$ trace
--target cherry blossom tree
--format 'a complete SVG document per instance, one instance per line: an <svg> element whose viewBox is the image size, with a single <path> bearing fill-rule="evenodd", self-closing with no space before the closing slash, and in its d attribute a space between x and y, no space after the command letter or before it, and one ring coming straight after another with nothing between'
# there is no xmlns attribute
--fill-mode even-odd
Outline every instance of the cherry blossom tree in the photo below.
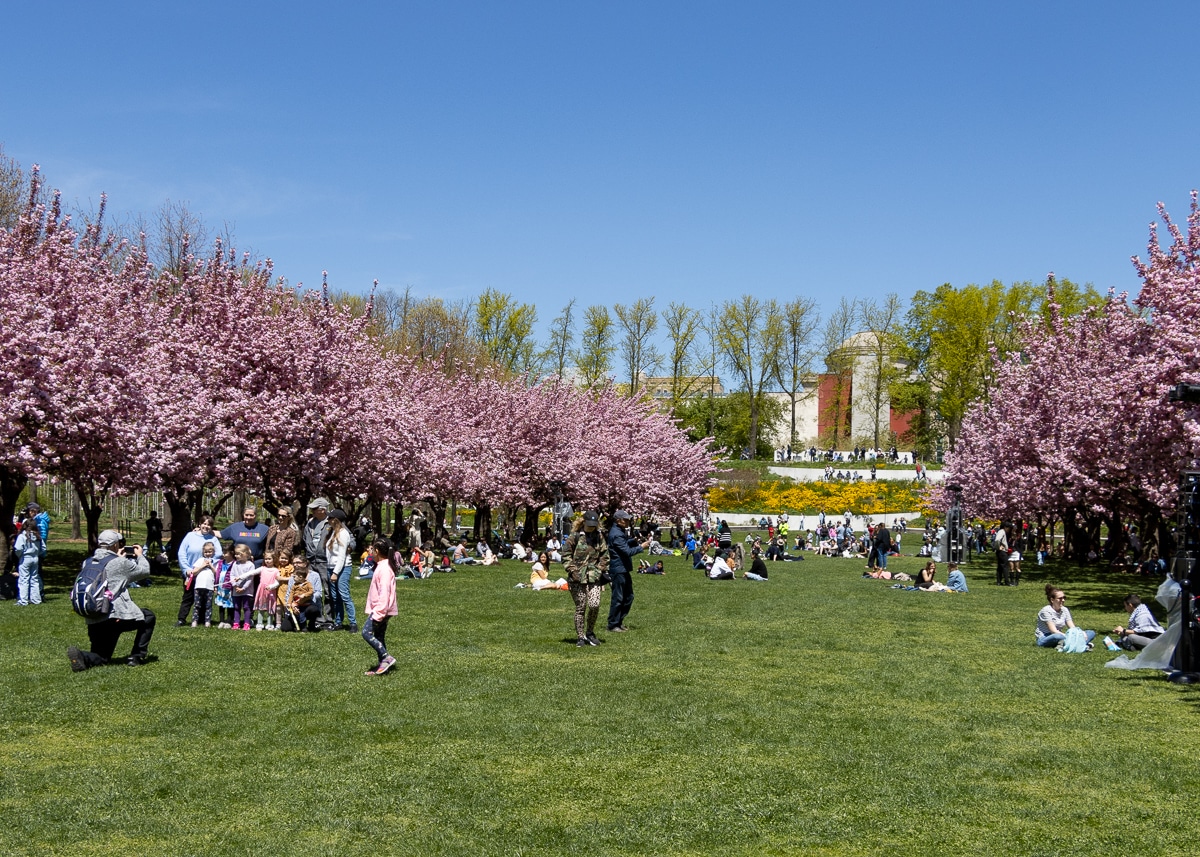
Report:
<svg viewBox="0 0 1200 857"><path fill-rule="evenodd" d="M1172 240L1169 246L1162 246L1152 225L1147 262L1133 259L1144 285L1131 306L1124 295L1111 295L1105 305L1067 319L1058 311L1051 279L1046 319L1031 319L1023 325L1023 347L997 363L997 384L988 403L975 407L965 419L961 441L947 461L947 482L962 483L964 508L969 513L994 518L1059 518L1072 530L1086 532L1086 544L1096 547L1103 524L1119 541L1125 523L1136 520L1165 543L1180 469L1194 467L1200 455L1200 436L1196 407L1184 408L1167 401L1167 392L1174 384L1200 380L1200 326L1195 309L1200 298L1200 212L1194 194L1186 231L1177 227L1160 205L1160 213ZM933 500L944 507L946 494L939 491Z"/></svg>

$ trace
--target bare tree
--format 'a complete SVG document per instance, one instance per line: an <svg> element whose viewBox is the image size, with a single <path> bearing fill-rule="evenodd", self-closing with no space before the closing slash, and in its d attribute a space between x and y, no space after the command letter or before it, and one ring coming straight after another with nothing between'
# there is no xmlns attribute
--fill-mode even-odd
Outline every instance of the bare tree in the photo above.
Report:
<svg viewBox="0 0 1200 857"><path fill-rule="evenodd" d="M661 364L661 357L651 338L658 325L658 317L653 307L654 301L654 297L637 299L632 305L616 304L614 310L623 333L619 347L625 375L628 379L630 397L636 396L643 376L654 371Z"/></svg>
<svg viewBox="0 0 1200 857"><path fill-rule="evenodd" d="M745 294L739 299L723 303L721 323L717 330L717 341L726 367L737 376L749 397L750 423L748 442L751 456L757 456L759 405L766 383L772 379L778 377L784 342L782 316L776 300L762 302L751 295Z"/></svg>
<svg viewBox="0 0 1200 857"><path fill-rule="evenodd" d="M572 350L574 339L574 307L577 299L572 298L557 317L551 322L549 340L541 355L544 367L549 373L561 377L565 372Z"/></svg>
<svg viewBox="0 0 1200 857"><path fill-rule="evenodd" d="M28 205L30 189L29 181L19 163L14 159L6 155L2 144L0 144L0 229L14 228Z"/></svg>
<svg viewBox="0 0 1200 857"><path fill-rule="evenodd" d="M599 304L586 308L584 316L585 325L581 337L580 349L575 355L576 365L585 384L589 386L595 384L609 376L612 355L615 349L614 338L614 324L607 307Z"/></svg>
<svg viewBox="0 0 1200 857"><path fill-rule="evenodd" d="M864 338L863 346L867 349L867 363L863 378L866 388L865 399L870 412L869 416L874 448L879 448L884 439L883 434L890 432L890 388L899 379L900 373L895 364L895 356L902 344L903 305L897 295L891 292L880 302L863 302L860 306L860 314L863 330L871 335Z"/></svg>
<svg viewBox="0 0 1200 857"><path fill-rule="evenodd" d="M815 393L815 388L805 389L804 378L811 373L812 363L816 355L815 343L819 317L815 302L806 298L797 298L786 303L783 309L784 345L780 368L779 379L790 400L790 443L794 448L798 443L796 417L798 404Z"/></svg>
<svg viewBox="0 0 1200 857"><path fill-rule="evenodd" d="M824 355L827 372L831 377L830 390L833 394L820 416L831 427L829 432L821 438L821 442L837 446L849 440L852 426L850 398L854 364L854 356L844 346L853 335L858 317L857 301L843 298L827 319L821 342L821 349Z"/></svg>
<svg viewBox="0 0 1200 857"><path fill-rule="evenodd" d="M697 376L712 373L699 371L703 360L698 356L698 337L704 329L703 319L700 312L684 303L672 302L662 314L667 333L669 349L666 359L671 380L670 401L673 409L682 399L695 392Z"/></svg>
<svg viewBox="0 0 1200 857"><path fill-rule="evenodd" d="M146 244L151 263L158 269L166 271L182 271L189 255L198 253L203 254L209 245L211 234L200 214L192 211L187 201L173 201L168 199L160 207L149 224L138 224L146 236Z"/></svg>

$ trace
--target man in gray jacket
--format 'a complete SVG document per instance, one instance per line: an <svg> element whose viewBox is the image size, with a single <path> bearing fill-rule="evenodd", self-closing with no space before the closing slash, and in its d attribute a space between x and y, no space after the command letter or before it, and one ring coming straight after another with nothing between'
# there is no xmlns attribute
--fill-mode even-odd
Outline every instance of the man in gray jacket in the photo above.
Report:
<svg viewBox="0 0 1200 857"><path fill-rule="evenodd" d="M82 671L92 667L109 664L121 634L132 631L136 634L130 656L124 660L130 667L145 664L156 618L151 609L138 607L131 598L128 590L129 584L150 576L150 568L140 546L133 546L134 558L120 554L123 543L122 534L113 530L105 530L99 535L96 553L84 563L104 561L108 589L112 595L112 605L109 617L102 619L87 619L90 651L84 652L75 646L70 646L67 651L72 670Z"/></svg>

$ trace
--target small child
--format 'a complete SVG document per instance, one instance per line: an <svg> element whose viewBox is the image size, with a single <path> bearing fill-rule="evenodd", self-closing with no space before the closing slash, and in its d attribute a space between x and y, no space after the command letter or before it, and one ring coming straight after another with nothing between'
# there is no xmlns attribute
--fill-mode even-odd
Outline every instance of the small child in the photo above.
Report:
<svg viewBox="0 0 1200 857"><path fill-rule="evenodd" d="M370 558L372 554L370 546L363 553L360 558L360 565L358 575L358 579L368 579L372 576L374 567L374 560Z"/></svg>
<svg viewBox="0 0 1200 857"><path fill-rule="evenodd" d="M392 543L387 539L381 536L370 546L375 568L365 606L366 619L363 626L362 637L377 653L379 661L376 666L367 670L365 675L383 675L395 664L395 660L387 651L384 640L389 619L398 613L396 600L395 575L388 560L392 553Z"/></svg>
<svg viewBox="0 0 1200 857"><path fill-rule="evenodd" d="M230 577L230 572L235 560L232 546L224 549L222 559L214 565L214 574L216 582L214 593L214 598L216 605L219 609L219 621L218 628L227 629L231 628L232 614L234 605L233 598L233 589Z"/></svg>
<svg viewBox="0 0 1200 857"><path fill-rule="evenodd" d="M288 589L300 566L305 560L303 552L296 557L288 556L285 552L277 558L277 581L271 586L275 590L276 600L276 630L282 631L284 615L287 611L285 600ZM300 572L301 579L307 576L307 568Z"/></svg>
<svg viewBox="0 0 1200 857"><path fill-rule="evenodd" d="M276 550L264 557L264 565L259 571L259 581L253 604L257 630L275 630L276 592L279 574L277 564L286 558L290 574L290 553Z"/></svg>
<svg viewBox="0 0 1200 857"><path fill-rule="evenodd" d="M249 547L243 544L237 544L233 551L235 561L231 567L229 573L233 588L233 629L251 630L251 617L256 590L256 580L259 572L254 566Z"/></svg>
<svg viewBox="0 0 1200 857"><path fill-rule="evenodd" d="M1019 550L1012 550L1009 556L1009 562L1011 579L1014 586L1019 585L1021 570L1020 566L1022 557Z"/></svg>
<svg viewBox="0 0 1200 857"><path fill-rule="evenodd" d="M202 551L202 557L198 559L191 570L195 595L195 611L191 627L196 628L202 621L205 627L211 627L212 595L216 580L215 576L216 568L215 549L212 542L205 542Z"/></svg>

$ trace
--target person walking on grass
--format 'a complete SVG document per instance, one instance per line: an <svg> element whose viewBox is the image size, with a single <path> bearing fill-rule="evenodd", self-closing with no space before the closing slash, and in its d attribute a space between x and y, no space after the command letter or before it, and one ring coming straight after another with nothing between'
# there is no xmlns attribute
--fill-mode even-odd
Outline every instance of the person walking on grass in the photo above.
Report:
<svg viewBox="0 0 1200 857"><path fill-rule="evenodd" d="M395 585L395 574L390 565L393 544L386 537L378 537L368 550L368 560L373 561L375 566L364 610L365 616L362 633L362 637L375 651L379 659L376 666L366 670L365 675L383 675L395 664L395 658L388 653L385 643L385 635L390 618L398 614Z"/></svg>
<svg viewBox="0 0 1200 857"><path fill-rule="evenodd" d="M603 590L602 576L609 567L609 549L607 541L599 529L599 518L596 512L587 510L579 520L564 545L563 558L567 573L568 587L575 605L574 621L577 638L577 647L598 646L600 642L594 632Z"/></svg>
<svg viewBox="0 0 1200 857"><path fill-rule="evenodd" d="M141 608L133 602L128 591L129 584L150 576L150 568L140 546L133 546L134 557L120 553L123 542L121 534L113 530L104 530L99 534L97 551L85 561L83 568L101 566L111 601L111 610L106 618L87 618L90 651L85 652L73 645L68 647L67 654L72 670L77 672L110 663L120 635L126 632L135 632L135 637L131 652L125 663L133 667L146 663L156 619L155 614L148 608Z"/></svg>

